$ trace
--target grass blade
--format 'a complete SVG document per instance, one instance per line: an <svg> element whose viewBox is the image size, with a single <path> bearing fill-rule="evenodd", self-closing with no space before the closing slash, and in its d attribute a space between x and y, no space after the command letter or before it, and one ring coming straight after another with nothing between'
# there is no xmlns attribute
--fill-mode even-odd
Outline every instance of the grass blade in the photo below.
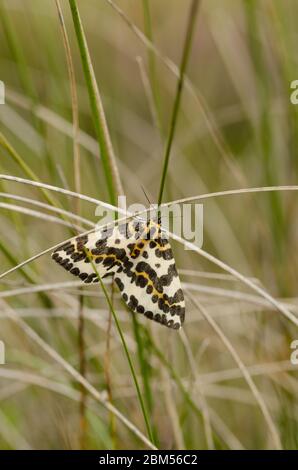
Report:
<svg viewBox="0 0 298 470"><path fill-rule="evenodd" d="M88 90L89 98L94 124L102 159L109 194L110 202L115 205L117 195L123 194L122 184L120 179L113 148L109 133L101 98L97 84L91 59L84 31L76 1L77 0L69 0L73 20L81 57L84 74Z"/></svg>
<svg viewBox="0 0 298 470"><path fill-rule="evenodd" d="M137 378L134 368L122 330L116 314L112 303L108 294L105 286L92 259L86 249L85 252L88 257L90 261L94 271L98 277L101 287L103 291L110 310L112 314L125 352L136 389L144 419L149 439L154 443L154 439L146 409L142 396L141 392Z"/></svg>
<svg viewBox="0 0 298 470"><path fill-rule="evenodd" d="M158 205L160 205L162 201L166 176L168 168L169 161L172 144L176 127L178 115L180 107L181 97L183 88L184 80L184 76L186 69L190 52L194 30L195 22L200 1L201 0L192 0L191 9L190 7L189 16L183 50L179 76L177 84L176 94L174 102L170 124L170 127L165 149L164 158L163 168L158 199Z"/></svg>

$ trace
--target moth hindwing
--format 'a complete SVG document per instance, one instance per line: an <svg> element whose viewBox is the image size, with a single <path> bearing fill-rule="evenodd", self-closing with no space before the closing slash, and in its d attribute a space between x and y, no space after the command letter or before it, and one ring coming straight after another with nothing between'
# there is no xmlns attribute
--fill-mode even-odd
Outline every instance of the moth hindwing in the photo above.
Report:
<svg viewBox="0 0 298 470"><path fill-rule="evenodd" d="M115 282L119 289L123 300L132 311L139 313L170 328L179 329L184 321L185 311L184 298L171 247L159 224L152 220L147 222L134 220L121 225L103 229L90 234L76 237L57 248L52 254L52 258L72 274L78 277L85 283L95 283L100 281L92 266L93 262L101 278L112 274Z"/></svg>

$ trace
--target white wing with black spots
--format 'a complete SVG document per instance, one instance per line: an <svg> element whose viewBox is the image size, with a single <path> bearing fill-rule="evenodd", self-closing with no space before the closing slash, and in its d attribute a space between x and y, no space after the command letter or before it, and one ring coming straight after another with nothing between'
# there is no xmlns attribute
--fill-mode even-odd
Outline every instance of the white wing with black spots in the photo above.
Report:
<svg viewBox="0 0 298 470"><path fill-rule="evenodd" d="M52 255L53 259L72 274L79 277L85 283L100 282L94 270L90 258L94 263L100 276L104 277L110 275L114 275L114 280L120 291L122 298L130 309L171 328L179 329L184 321L185 311L184 298L171 247L161 230L160 225L151 220L147 223L135 221L87 235L78 236L56 249Z"/></svg>

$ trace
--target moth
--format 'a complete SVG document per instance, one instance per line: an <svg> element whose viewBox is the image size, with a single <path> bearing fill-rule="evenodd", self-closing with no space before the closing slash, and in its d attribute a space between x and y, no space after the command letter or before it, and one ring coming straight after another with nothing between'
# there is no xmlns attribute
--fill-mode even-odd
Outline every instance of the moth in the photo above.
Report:
<svg viewBox="0 0 298 470"><path fill-rule="evenodd" d="M98 276L94 270L93 262L100 277L103 278L112 275L123 300L132 312L142 314L146 317L170 328L178 329L183 325L185 314L185 306L184 297L170 244L161 228L161 224L153 220L145 221L137 219L111 227L107 227L87 235L78 236L63 244L52 253L52 258L65 269L85 283L95 283L99 282Z"/></svg>

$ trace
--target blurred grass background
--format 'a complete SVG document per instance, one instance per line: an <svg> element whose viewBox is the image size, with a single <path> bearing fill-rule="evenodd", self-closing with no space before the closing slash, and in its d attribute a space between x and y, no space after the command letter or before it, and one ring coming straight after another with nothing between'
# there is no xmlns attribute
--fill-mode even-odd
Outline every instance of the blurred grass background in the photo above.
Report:
<svg viewBox="0 0 298 470"><path fill-rule="evenodd" d="M284 449L298 448L297 372L290 361L290 342L297 337L297 327L239 281L228 276L207 260L173 242L177 266L188 293L185 327L181 335L139 317L137 326L114 292L114 303L143 394L156 445L162 448L270 448L275 444L259 404L224 343L191 298L195 298L220 328L242 360L269 410L274 428ZM298 6L294 0L282 1L202 1L198 16L165 187L164 201L229 189L296 184L298 168L298 141L297 108L290 102L290 82L298 78L296 17ZM73 281L45 255L1 281L0 338L6 345L6 365L0 367L0 448L96 448L142 448L146 445L92 397L83 393L78 383L27 337L26 332L7 318L10 307L74 368L82 370L82 343L78 342L78 320L83 329L85 378L146 435L146 429L128 364L114 323L109 334L109 309L100 288L68 286L32 293L29 286ZM190 2L175 0L124 0L117 3L126 15L124 19L108 0L77 1L120 172L127 201L147 204L142 187L152 202L157 202L165 145L178 78L159 55L180 63ZM0 106L0 130L26 167L0 147L0 173L32 179L26 168L44 183L77 191L72 132L72 104L69 73L55 1L0 0L0 78L6 85L6 104ZM204 249L266 289L297 315L297 195L294 191L236 195L204 201ZM79 48L68 1L61 1L75 73L80 129L80 192L103 201L110 200L104 169L99 154ZM0 254L2 272L72 235L69 228L1 207ZM38 189L0 180L0 201L49 212L3 196L3 192L49 203ZM79 209L72 198L50 193L60 207L96 222L93 205L81 201ZM159 54L146 47L145 36L154 42ZM28 287L28 293L13 293L18 287Z"/></svg>

